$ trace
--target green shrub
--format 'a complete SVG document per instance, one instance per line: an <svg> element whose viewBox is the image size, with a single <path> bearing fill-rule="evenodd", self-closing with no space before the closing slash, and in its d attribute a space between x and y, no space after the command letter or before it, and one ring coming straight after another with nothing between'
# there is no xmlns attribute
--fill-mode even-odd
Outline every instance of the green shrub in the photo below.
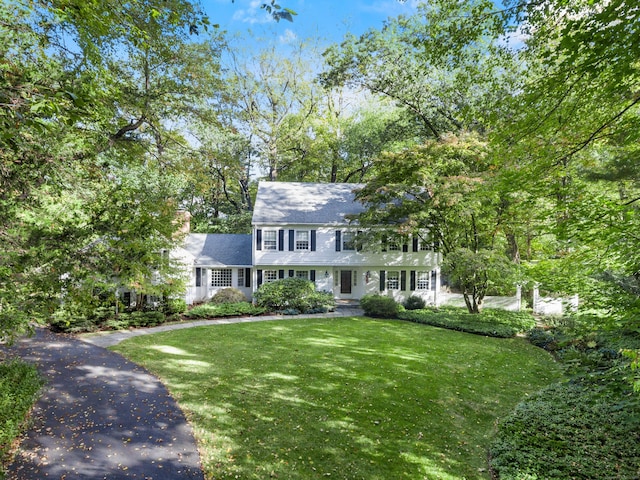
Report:
<svg viewBox="0 0 640 480"><path fill-rule="evenodd" d="M186 312L184 316L188 318L204 319L211 318L238 316L251 316L265 314L266 308L255 306L248 302L239 302L237 303L209 304L199 305Z"/></svg>
<svg viewBox="0 0 640 480"><path fill-rule="evenodd" d="M335 301L331 292L320 292L316 291L314 282L298 278L291 277L263 284L255 294L255 300L257 305L273 311L279 311L295 309L303 313L310 313L319 309L332 309L335 305Z"/></svg>
<svg viewBox="0 0 640 480"><path fill-rule="evenodd" d="M15 439L22 431L27 414L36 400L40 389L42 385L42 381L37 372L35 366L19 361L12 361L0 364L0 462L4 462Z"/></svg>
<svg viewBox="0 0 640 480"><path fill-rule="evenodd" d="M235 288L229 287L218 291L211 299L210 302L214 304L235 303L246 302L247 298L245 294L240 290Z"/></svg>
<svg viewBox="0 0 640 480"><path fill-rule="evenodd" d="M181 298L174 298L168 299L164 307L164 312L167 316L171 316L184 313L187 311L187 305L185 300Z"/></svg>
<svg viewBox="0 0 640 480"><path fill-rule="evenodd" d="M366 315L371 317L382 318L396 318L400 311L399 304L392 298L376 294L374 295L365 295L360 301L360 305Z"/></svg>
<svg viewBox="0 0 640 480"><path fill-rule="evenodd" d="M76 303L70 302L64 304L57 310L53 314L50 320L50 325L54 331L69 333L75 333L93 331L97 329L95 322L90 319L87 310Z"/></svg>
<svg viewBox="0 0 640 480"><path fill-rule="evenodd" d="M605 373L575 378L569 382L552 385L522 403L499 424L497 436L490 449L490 465L495 477L502 480L543 479L548 480L613 478L623 480L637 479L640 475L640 396L633 393L632 389L620 371L613 369Z"/></svg>
<svg viewBox="0 0 640 480"><path fill-rule="evenodd" d="M426 303L424 299L420 297L414 295L411 296L403 302L403 305L406 310L414 310L425 309Z"/></svg>
<svg viewBox="0 0 640 480"><path fill-rule="evenodd" d="M502 338L510 338L521 332L529 330L535 326L535 319L529 314L525 312L513 312L495 309L487 309L479 314L471 314L461 308L452 308L440 309L429 308L425 309L401 312L399 318L417 323L421 323L464 332Z"/></svg>

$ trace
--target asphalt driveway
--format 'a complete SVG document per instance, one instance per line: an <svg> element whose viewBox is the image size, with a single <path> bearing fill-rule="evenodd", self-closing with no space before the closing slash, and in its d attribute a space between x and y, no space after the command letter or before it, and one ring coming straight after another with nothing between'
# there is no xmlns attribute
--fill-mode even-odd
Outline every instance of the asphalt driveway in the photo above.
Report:
<svg viewBox="0 0 640 480"><path fill-rule="evenodd" d="M203 479L199 456L190 427L178 406L158 379L142 368L103 348L68 336L54 334L44 329L37 329L36 336L18 341L13 347L4 350L27 361L36 363L46 382L43 393L32 414L32 425L21 442L13 463L8 467L7 478L13 480L40 480L48 478L61 480L128 479L162 480Z"/></svg>

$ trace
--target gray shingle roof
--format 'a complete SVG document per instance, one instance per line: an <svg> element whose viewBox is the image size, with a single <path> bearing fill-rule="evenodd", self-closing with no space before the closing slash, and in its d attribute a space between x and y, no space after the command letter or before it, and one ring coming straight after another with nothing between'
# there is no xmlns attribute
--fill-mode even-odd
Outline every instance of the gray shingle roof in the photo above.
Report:
<svg viewBox="0 0 640 480"><path fill-rule="evenodd" d="M347 224L346 215L359 214L364 210L362 204L356 201L354 191L365 186L361 184L333 183L306 183L284 182L260 182L254 208L252 224Z"/></svg>
<svg viewBox="0 0 640 480"><path fill-rule="evenodd" d="M252 236L245 234L189 234L185 239L183 248L194 257L196 266L251 266L252 262Z"/></svg>

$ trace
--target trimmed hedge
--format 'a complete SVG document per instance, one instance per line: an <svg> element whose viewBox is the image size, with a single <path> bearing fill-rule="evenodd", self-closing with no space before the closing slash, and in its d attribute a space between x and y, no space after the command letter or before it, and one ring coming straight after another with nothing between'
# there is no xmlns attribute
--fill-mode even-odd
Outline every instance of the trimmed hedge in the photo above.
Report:
<svg viewBox="0 0 640 480"><path fill-rule="evenodd" d="M377 318L396 318L400 311L400 306L393 298L384 296L377 294L372 295L366 295L360 299L360 307L364 310L365 315Z"/></svg>
<svg viewBox="0 0 640 480"><path fill-rule="evenodd" d="M398 314L399 319L470 333L501 338L510 338L520 333L525 332L535 327L535 318L526 312L514 312L496 309L485 309L481 314L471 314L462 309L455 308L435 309L429 308L419 310L403 311Z"/></svg>
<svg viewBox="0 0 640 480"><path fill-rule="evenodd" d="M261 315L266 313L267 309L262 307L255 306L247 302L238 302L236 303L206 304L196 306L184 314L185 317L190 318L202 319L238 316L248 316Z"/></svg>

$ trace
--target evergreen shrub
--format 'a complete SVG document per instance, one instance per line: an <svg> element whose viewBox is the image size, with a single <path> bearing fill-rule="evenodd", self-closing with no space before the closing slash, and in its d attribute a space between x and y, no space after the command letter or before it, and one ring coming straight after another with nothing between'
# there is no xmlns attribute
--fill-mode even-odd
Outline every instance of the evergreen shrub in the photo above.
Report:
<svg viewBox="0 0 640 480"><path fill-rule="evenodd" d="M406 310L414 310L425 309L426 303L424 299L418 296L412 295L403 302L403 305Z"/></svg>
<svg viewBox="0 0 640 480"><path fill-rule="evenodd" d="M247 298L243 292L236 288L230 287L218 291L215 295L211 298L210 303L216 304L231 303L235 303L246 302Z"/></svg>
<svg viewBox="0 0 640 480"><path fill-rule="evenodd" d="M382 318L396 318L400 311L400 306L393 298L379 295L378 293L373 295L365 295L360 301L360 305L366 315L371 317Z"/></svg>

